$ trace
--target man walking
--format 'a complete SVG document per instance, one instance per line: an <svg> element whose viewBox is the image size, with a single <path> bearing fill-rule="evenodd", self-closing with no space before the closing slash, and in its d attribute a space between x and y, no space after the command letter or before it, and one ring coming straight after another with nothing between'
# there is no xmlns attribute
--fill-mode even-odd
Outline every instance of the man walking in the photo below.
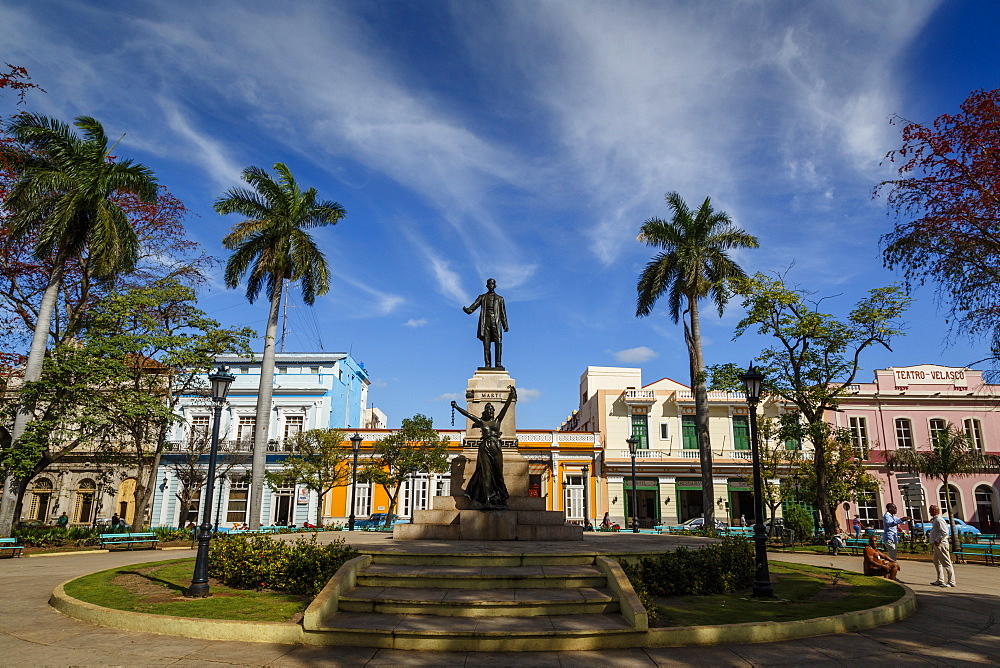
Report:
<svg viewBox="0 0 1000 668"><path fill-rule="evenodd" d="M933 560L936 572L936 581L929 584L945 587L955 587L955 574L949 551L949 527L938 506L930 505L929 510L932 517L931 528L928 534L928 539L931 543Z"/></svg>
<svg viewBox="0 0 1000 668"><path fill-rule="evenodd" d="M910 519L909 517L896 518L897 507L892 503L886 504L886 512L883 517L883 542L890 558L895 562L897 558L898 531L897 527Z"/></svg>

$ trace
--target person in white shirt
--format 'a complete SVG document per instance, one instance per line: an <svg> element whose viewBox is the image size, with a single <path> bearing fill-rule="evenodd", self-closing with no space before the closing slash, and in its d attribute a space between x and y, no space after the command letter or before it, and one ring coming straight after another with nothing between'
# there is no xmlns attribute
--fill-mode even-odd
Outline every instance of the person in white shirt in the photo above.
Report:
<svg viewBox="0 0 1000 668"><path fill-rule="evenodd" d="M928 534L928 539L932 546L932 555L936 573L936 581L929 584L945 587L955 587L955 571L950 557L949 546L949 526L937 505L931 505L928 510L932 516L931 528Z"/></svg>

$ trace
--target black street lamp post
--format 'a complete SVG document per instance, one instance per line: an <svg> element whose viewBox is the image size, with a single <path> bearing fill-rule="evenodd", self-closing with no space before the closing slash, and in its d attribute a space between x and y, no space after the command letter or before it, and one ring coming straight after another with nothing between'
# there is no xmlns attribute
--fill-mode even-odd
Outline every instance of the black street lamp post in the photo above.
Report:
<svg viewBox="0 0 1000 668"><path fill-rule="evenodd" d="M756 570L753 585L753 598L774 598L774 593L770 578L766 548L767 536L763 521L763 500L756 411L761 395L762 383L764 376L750 364L749 370L739 376L744 385L746 398L749 407L752 451L752 462L754 478L754 511L755 515L754 534Z"/></svg>
<svg viewBox="0 0 1000 668"><path fill-rule="evenodd" d="M205 503L203 518L198 537L198 544L194 576L186 594L191 597L206 597L210 595L208 581L208 567L209 547L212 529L212 497L213 497L221 417L223 405L235 376L231 375L227 367L220 366L208 376L211 386L211 396L214 406L214 419L207 477L207 488L204 495Z"/></svg>
<svg viewBox="0 0 1000 668"><path fill-rule="evenodd" d="M636 452L639 441L634 435L629 437L626 441L628 445L631 458L631 476L632 484L631 499L632 529L633 533L639 533L637 514L636 474Z"/></svg>
<svg viewBox="0 0 1000 668"><path fill-rule="evenodd" d="M588 501L589 475L589 466L585 465L582 469L583 495L584 524L585 528L589 521L589 505Z"/></svg>
<svg viewBox="0 0 1000 668"><path fill-rule="evenodd" d="M350 438L351 442L353 454L353 466L352 481L351 500L348 530L353 532L355 523L355 512L356 494L357 476L358 456L362 439L360 434L357 432Z"/></svg>

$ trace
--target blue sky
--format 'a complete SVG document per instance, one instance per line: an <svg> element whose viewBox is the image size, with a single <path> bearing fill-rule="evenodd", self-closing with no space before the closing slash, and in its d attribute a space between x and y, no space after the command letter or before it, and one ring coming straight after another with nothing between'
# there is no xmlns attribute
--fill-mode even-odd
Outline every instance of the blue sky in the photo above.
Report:
<svg viewBox="0 0 1000 668"><path fill-rule="evenodd" d="M892 225L883 201L870 198L873 185L892 174L880 159L899 143L898 129L887 123L893 113L922 123L956 109L972 89L1000 87L995 32L1000 6L987 2L588 2L583 0L476 2L6 2L0 3L0 60L26 67L47 94L31 93L28 108L68 120L84 113L101 119L111 136L127 133L117 153L145 162L190 209L189 234L224 260L220 239L238 219L218 217L210 207L248 165L288 164L300 182L341 203L349 213L341 224L315 233L334 271L331 291L311 308L291 298L287 351L351 351L372 373L371 401L388 413L391 426L418 411L450 425L449 400L461 396L482 355L473 317L462 312L493 276L506 300L511 329L505 339L504 364L519 386L518 427L555 429L577 405L578 379L586 366L641 366L646 383L667 376L687 383L687 359L681 332L662 307L645 319L634 318L636 278L654 251L634 241L643 220L669 215L662 195L676 190L694 207L706 197L761 241L761 248L735 256L747 271L785 271L792 282L829 297L829 309L842 316L869 289L898 279L882 267L878 240ZM865 382L874 368L930 363L964 366L987 355L984 345L959 339L946 347L947 326L930 288L921 288L908 315L909 333L889 351L874 350L863 357ZM735 302L722 318L704 318L706 362L748 362L767 342L750 335L731 341L741 311ZM216 274L202 293L201 306L225 324L264 328L266 304L247 305L242 290L226 290Z"/></svg>

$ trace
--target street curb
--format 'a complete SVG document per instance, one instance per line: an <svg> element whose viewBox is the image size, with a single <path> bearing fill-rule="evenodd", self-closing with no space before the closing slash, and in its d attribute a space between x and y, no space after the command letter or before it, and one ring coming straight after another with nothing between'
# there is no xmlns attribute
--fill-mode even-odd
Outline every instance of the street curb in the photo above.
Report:
<svg viewBox="0 0 1000 668"><path fill-rule="evenodd" d="M67 616L96 625L140 632L212 640L277 643L282 644L301 644L303 640L303 629L299 624L275 622L251 622L235 620L220 620L182 617L123 611L106 608L78 600L65 593L64 586L73 580L68 580L55 588L49 600L51 606Z"/></svg>
<svg viewBox="0 0 1000 668"><path fill-rule="evenodd" d="M918 606L915 592L904 584L898 583L906 593L897 601L879 607L812 619L783 622L757 622L714 626L657 628L650 629L648 647L704 646L711 645L773 642L864 630L900 621L915 612Z"/></svg>
<svg viewBox="0 0 1000 668"><path fill-rule="evenodd" d="M106 608L75 599L66 594L64 586L73 580L68 580L55 588L49 600L51 606L66 615L91 624L140 632L213 640L337 646L344 640L335 634L307 634L302 625L291 623L204 619L130 612ZM808 620L687 627L652 628L640 636L639 642L629 644L634 647L672 647L773 642L864 630L900 621L917 610L916 594L905 584L899 583L906 593L897 601L875 608Z"/></svg>

